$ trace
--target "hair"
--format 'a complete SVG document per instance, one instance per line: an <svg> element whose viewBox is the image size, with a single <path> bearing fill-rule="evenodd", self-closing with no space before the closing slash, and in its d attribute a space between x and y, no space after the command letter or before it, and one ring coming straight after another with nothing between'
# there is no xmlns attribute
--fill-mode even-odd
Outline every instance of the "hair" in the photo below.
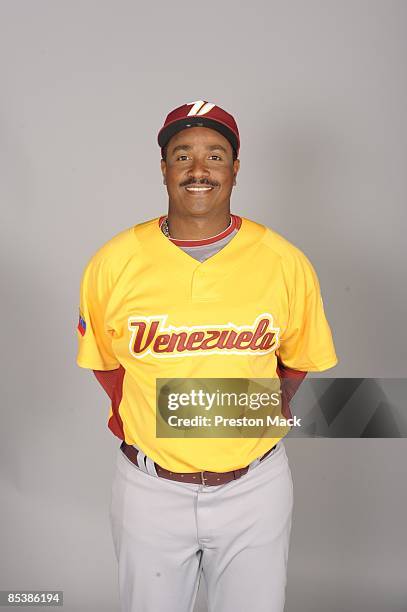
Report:
<svg viewBox="0 0 407 612"><path fill-rule="evenodd" d="M163 147L162 146L161 152L162 160L166 161L167 151L168 144ZM237 155L236 151L232 146L233 161L235 161L237 159Z"/></svg>

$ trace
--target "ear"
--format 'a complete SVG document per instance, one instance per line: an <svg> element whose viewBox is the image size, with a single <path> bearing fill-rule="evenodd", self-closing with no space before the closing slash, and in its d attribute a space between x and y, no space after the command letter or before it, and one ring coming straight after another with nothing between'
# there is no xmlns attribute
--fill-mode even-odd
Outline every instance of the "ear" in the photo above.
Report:
<svg viewBox="0 0 407 612"><path fill-rule="evenodd" d="M163 183L166 184L166 161L162 159L161 162L161 169L163 177Z"/></svg>
<svg viewBox="0 0 407 612"><path fill-rule="evenodd" d="M234 173L233 184L236 185L236 178L240 168L240 161L239 159L235 159L233 163L233 171Z"/></svg>

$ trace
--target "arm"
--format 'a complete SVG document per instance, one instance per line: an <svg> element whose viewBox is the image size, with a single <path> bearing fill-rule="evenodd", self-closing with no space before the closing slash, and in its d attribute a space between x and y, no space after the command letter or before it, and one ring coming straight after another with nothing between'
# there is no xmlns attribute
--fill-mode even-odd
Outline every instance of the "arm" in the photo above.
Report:
<svg viewBox="0 0 407 612"><path fill-rule="evenodd" d="M117 368L119 369L105 371L101 370L93 370L94 375L107 394L112 401L113 397L114 391L121 378L121 368Z"/></svg>
<svg viewBox="0 0 407 612"><path fill-rule="evenodd" d="M282 383L282 413L285 418L292 418L292 416L289 405L292 398L295 394L307 374L307 372L296 370L285 366L280 359L278 359L276 371Z"/></svg>

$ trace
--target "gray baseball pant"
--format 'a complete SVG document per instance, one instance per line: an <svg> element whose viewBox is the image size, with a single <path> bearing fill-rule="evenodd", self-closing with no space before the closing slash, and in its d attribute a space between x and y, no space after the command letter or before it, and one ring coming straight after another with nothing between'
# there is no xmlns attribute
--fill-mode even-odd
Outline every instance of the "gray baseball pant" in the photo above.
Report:
<svg viewBox="0 0 407 612"><path fill-rule="evenodd" d="M121 612L192 612L201 576L205 584L209 612L283 612L284 607L289 543L293 503L293 489L291 473L284 445L281 439L275 450L262 462L254 461L247 474L236 480L217 486L177 482L160 478L137 467L119 449L112 488L110 517L114 547L118 563L118 575Z"/></svg>

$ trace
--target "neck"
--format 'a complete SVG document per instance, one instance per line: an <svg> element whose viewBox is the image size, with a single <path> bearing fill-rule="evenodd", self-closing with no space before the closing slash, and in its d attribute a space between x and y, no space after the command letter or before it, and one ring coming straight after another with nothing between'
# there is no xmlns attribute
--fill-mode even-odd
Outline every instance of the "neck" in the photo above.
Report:
<svg viewBox="0 0 407 612"><path fill-rule="evenodd" d="M170 211L168 213L168 225L171 238L182 240L200 240L213 237L227 229L231 222L230 210L213 217L201 217L203 216L180 217Z"/></svg>

